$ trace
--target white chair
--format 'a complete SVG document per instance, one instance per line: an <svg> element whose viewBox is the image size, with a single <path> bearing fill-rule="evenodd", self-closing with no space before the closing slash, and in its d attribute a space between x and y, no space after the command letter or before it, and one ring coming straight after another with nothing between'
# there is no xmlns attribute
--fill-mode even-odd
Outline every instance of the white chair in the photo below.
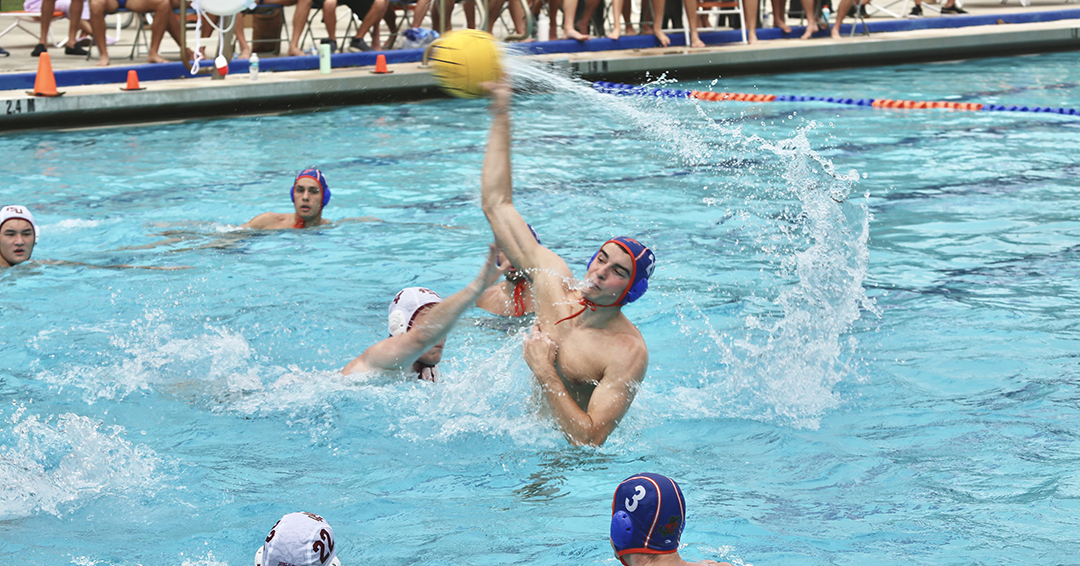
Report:
<svg viewBox="0 0 1080 566"><path fill-rule="evenodd" d="M711 24L714 20L712 18L718 16L725 16L738 14L740 21L740 28L743 44L748 43L747 34L747 24L741 0L706 0L698 2L696 12L693 17L699 18L704 15L708 17ZM722 29L715 26L698 26L699 33L703 31L712 31ZM683 29L686 44L690 45L689 27ZM761 0L743 0L757 2Z"/></svg>

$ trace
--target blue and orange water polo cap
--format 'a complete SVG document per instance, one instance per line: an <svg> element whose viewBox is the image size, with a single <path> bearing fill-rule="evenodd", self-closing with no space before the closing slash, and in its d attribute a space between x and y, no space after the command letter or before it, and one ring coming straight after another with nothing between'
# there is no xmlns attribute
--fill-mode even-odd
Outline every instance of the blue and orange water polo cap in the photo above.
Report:
<svg viewBox="0 0 1080 566"><path fill-rule="evenodd" d="M625 564L622 557L627 554L637 553L650 554L669 554L678 550L680 538L685 524L685 502L681 490L674 480L659 474L651 473L640 473L624 480L616 489L613 501L610 537L617 556Z"/></svg>
<svg viewBox="0 0 1080 566"><path fill-rule="evenodd" d="M322 191L322 208L327 205L331 197L331 193L324 175L321 171L316 168L309 168L300 172L294 181L294 185L290 189L290 195L293 202L295 202L295 195L294 191L296 182L305 177L310 178L319 183Z"/></svg>
<svg viewBox="0 0 1080 566"><path fill-rule="evenodd" d="M611 305L599 305L602 306L616 306L630 304L642 296L648 290L648 280L655 268L655 255L649 248L631 237L621 236L610 239L603 244L615 243L630 255L633 261L631 281L620 297ZM590 267L598 254L599 250L594 254L588 265Z"/></svg>

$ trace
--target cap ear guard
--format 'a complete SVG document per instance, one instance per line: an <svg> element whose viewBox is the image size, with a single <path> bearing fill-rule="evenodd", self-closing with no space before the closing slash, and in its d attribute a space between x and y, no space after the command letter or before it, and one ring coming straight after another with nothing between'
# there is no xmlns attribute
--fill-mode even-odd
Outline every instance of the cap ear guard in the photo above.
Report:
<svg viewBox="0 0 1080 566"><path fill-rule="evenodd" d="M633 302L642 296L648 290L648 279L643 278L633 285L626 295L621 304L628 304Z"/></svg>
<svg viewBox="0 0 1080 566"><path fill-rule="evenodd" d="M629 546L633 539L634 530L632 521L628 513L621 510L614 513L611 520L610 532L610 536L612 543L617 550L621 550Z"/></svg>

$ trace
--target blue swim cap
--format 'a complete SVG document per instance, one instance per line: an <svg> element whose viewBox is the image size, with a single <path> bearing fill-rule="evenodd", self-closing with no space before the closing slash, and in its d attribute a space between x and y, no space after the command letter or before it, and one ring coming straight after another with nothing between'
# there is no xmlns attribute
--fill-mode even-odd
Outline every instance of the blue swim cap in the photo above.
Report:
<svg viewBox="0 0 1080 566"><path fill-rule="evenodd" d="M630 304L642 296L648 290L648 278L652 275L655 265L655 256L651 250L634 239L624 236L611 239L604 243L615 243L628 253L634 261L631 276L631 281L620 297L611 305L599 305L602 306L613 306ZM588 266L590 267L600 250L596 251L590 260Z"/></svg>
<svg viewBox="0 0 1080 566"><path fill-rule="evenodd" d="M316 168L309 168L300 172L294 181L294 186L290 188L290 194L291 198L295 203L295 197L294 190L296 181L304 177L311 178L320 184L322 192L322 207L326 206L330 200L331 194L326 181L325 177L321 171Z"/></svg>
<svg viewBox="0 0 1080 566"><path fill-rule="evenodd" d="M617 488L614 494L610 532L611 541L621 562L623 555L632 553L667 554L677 551L685 522L685 504L682 492L675 481L662 475L651 473L641 473L624 480Z"/></svg>

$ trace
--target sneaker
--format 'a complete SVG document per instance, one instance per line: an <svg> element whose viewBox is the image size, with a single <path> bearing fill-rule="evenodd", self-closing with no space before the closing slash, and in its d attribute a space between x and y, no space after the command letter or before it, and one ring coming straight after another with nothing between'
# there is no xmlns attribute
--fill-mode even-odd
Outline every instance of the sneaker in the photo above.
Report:
<svg viewBox="0 0 1080 566"><path fill-rule="evenodd" d="M88 54L87 50L77 44L75 46L69 47L65 46L64 51L66 55L87 56Z"/></svg>
<svg viewBox="0 0 1080 566"><path fill-rule="evenodd" d="M331 47L331 53L337 53L338 51L338 45L336 41L337 40L331 39L329 43Z"/></svg>
<svg viewBox="0 0 1080 566"><path fill-rule="evenodd" d="M919 17L923 16L923 12L921 6L922 5L915 5L912 10L909 16L914 17Z"/></svg>
<svg viewBox="0 0 1080 566"><path fill-rule="evenodd" d="M351 39L349 46L351 51L359 51L363 52L372 51L372 48L361 38L355 38L355 37Z"/></svg>
<svg viewBox="0 0 1080 566"><path fill-rule="evenodd" d="M0 57L6 57L10 56L10 53L1 47L0 48Z"/></svg>
<svg viewBox="0 0 1080 566"><path fill-rule="evenodd" d="M964 10L960 7L955 5L942 7L940 11L943 14L968 14L968 12Z"/></svg>
<svg viewBox="0 0 1080 566"><path fill-rule="evenodd" d="M40 43L36 45L31 54L32 57L38 57L42 53L47 52L47 49L45 45Z"/></svg>

